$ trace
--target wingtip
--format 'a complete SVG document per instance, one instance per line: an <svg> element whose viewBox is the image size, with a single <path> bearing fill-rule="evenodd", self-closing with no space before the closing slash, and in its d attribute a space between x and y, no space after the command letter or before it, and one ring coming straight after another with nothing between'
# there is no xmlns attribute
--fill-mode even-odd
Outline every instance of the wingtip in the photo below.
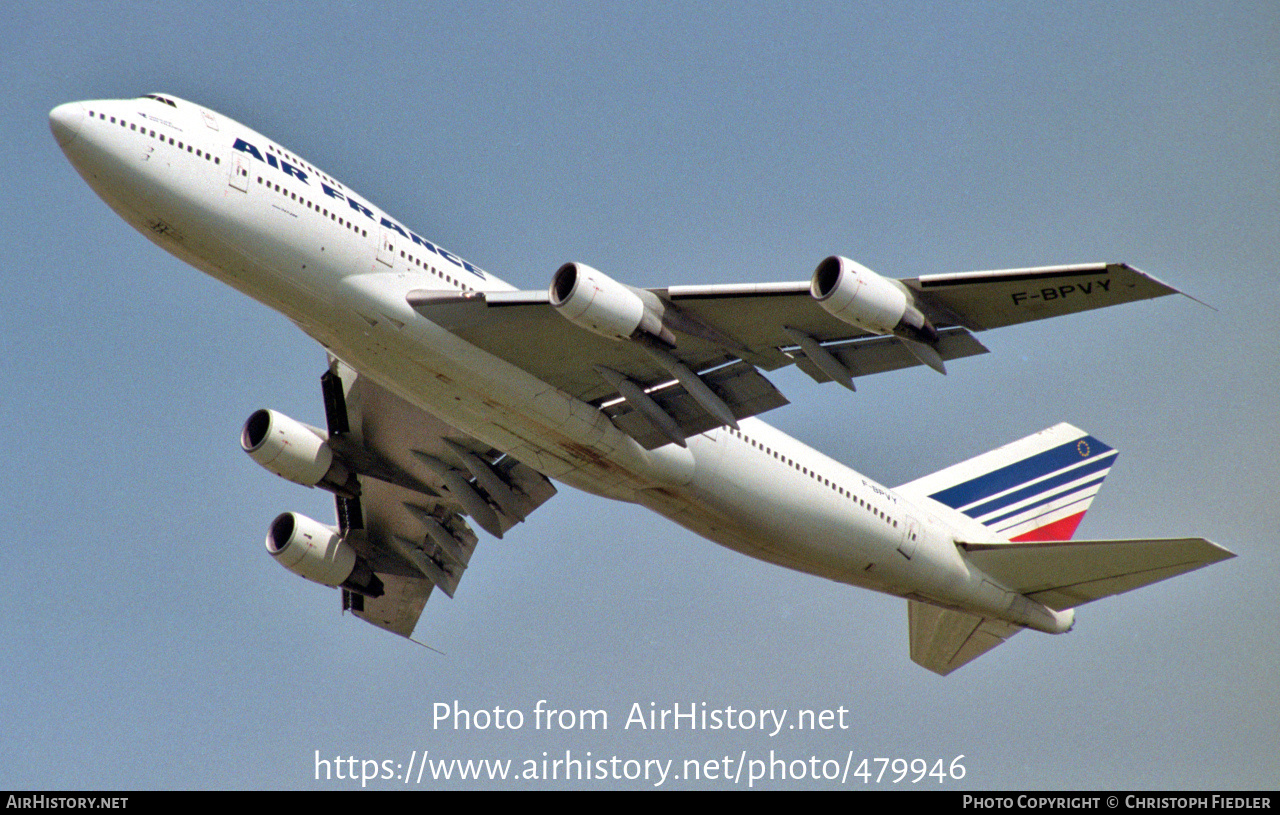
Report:
<svg viewBox="0 0 1280 815"><path fill-rule="evenodd" d="M1213 548L1213 553L1217 556L1213 559L1206 562L1210 563L1226 561L1237 557L1236 553L1210 540L1204 539L1204 543Z"/></svg>
<svg viewBox="0 0 1280 815"><path fill-rule="evenodd" d="M1128 264L1122 263L1107 264L1109 265L1125 267L1166 289L1165 294L1176 294L1184 296L1205 307L1216 312L1219 310L1210 304L1182 290L1170 285L1164 281L1142 270Z"/></svg>
<svg viewBox="0 0 1280 815"><path fill-rule="evenodd" d="M1182 291L1177 291L1177 293L1192 300L1197 303L1215 312L1220 310L1194 296Z"/></svg>

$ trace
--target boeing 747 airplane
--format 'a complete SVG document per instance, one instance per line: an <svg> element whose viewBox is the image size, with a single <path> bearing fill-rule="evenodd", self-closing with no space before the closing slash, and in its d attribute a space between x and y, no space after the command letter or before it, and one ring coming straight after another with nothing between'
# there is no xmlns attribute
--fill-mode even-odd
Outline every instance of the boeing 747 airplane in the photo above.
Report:
<svg viewBox="0 0 1280 815"><path fill-rule="evenodd" d="M553 480L614 500L638 503L723 546L776 565L907 599L911 659L939 675L954 671L1026 627L1056 635L1072 629L1076 607L1233 556L1205 539L1072 541L1072 535L1117 456L1115 449L1065 423L898 487L884 487L755 418L788 402L763 374L793 363L816 381L852 389L860 377L922 364L936 369L986 350L974 335L983 330L1175 293L1175 289L1121 262L928 275L896 281L838 255L821 260L810 280L639 289L576 261L559 267L546 290L521 291L417 232L284 146L208 108L162 93L135 99L68 103L50 112L53 135L77 172L117 214L161 248L283 314L326 349L329 365L320 382L327 427L312 427L267 408L250 415L239 439L246 453L273 474L335 494L334 525L286 511L270 523L265 548L283 567L341 592L342 607L378 627L409 638L433 589L453 596L482 532L501 538L557 492Z"/></svg>

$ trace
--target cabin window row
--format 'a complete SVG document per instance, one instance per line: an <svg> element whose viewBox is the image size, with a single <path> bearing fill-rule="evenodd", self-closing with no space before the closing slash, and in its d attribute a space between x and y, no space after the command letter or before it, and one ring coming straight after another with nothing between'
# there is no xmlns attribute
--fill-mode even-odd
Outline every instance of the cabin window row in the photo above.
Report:
<svg viewBox="0 0 1280 815"><path fill-rule="evenodd" d="M772 449L757 440L747 436L740 431L736 431L731 428L726 428L731 434L735 435L745 442L826 486L842 496L847 498L883 520L894 528L898 527L898 521L844 487Z"/></svg>
<svg viewBox="0 0 1280 815"><path fill-rule="evenodd" d="M413 255L407 254L404 250L400 250L399 254L401 258L412 264L416 265L417 267L430 272L464 291L473 290L469 286L456 279L451 276L444 273Z"/></svg>
<svg viewBox="0 0 1280 815"><path fill-rule="evenodd" d="M261 176L256 176L258 184L316 212L336 223L355 232L364 238L368 236L367 230L358 226L349 220L337 216L336 212L331 211L284 187ZM402 259L443 279L462 290L471 290L468 286L418 258L407 254L402 249L399 254Z"/></svg>
<svg viewBox="0 0 1280 815"><path fill-rule="evenodd" d="M107 114L89 110L89 116L104 121L108 121L112 124L119 124L123 129L127 129L158 140L162 143L167 143L207 161L211 161L216 164L220 164L220 158L207 151L163 134L159 134L153 129L146 128L145 124L141 127L135 122L129 122L123 117L111 116Z"/></svg>
<svg viewBox="0 0 1280 815"><path fill-rule="evenodd" d="M322 178L337 190L344 190L343 185L339 182L298 157L272 144L268 143L266 148L267 152L279 155L284 159L296 166L300 166L308 170L313 174Z"/></svg>
<svg viewBox="0 0 1280 815"><path fill-rule="evenodd" d="M313 203L304 196L300 196L277 183L267 180L261 176L257 176L257 183L286 197L314 211L344 227L349 229L363 237L367 237L367 229L363 229L347 219L338 217L336 213Z"/></svg>

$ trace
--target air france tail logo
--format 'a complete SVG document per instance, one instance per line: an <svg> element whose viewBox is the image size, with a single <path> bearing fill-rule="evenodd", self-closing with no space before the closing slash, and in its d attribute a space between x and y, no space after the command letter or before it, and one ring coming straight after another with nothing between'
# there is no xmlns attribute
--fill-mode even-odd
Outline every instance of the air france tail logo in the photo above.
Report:
<svg viewBox="0 0 1280 815"><path fill-rule="evenodd" d="M421 247L483 279L487 276L482 270L465 260L421 237L384 216L377 216L368 205L363 204L351 196L335 189L324 182L320 182L320 186L325 195L336 200L345 201L352 210L361 214L378 225L393 230ZM241 138L236 138L233 149L242 152L299 181L310 186L309 174L285 160L277 158L274 154L268 152L265 156L254 145Z"/></svg>

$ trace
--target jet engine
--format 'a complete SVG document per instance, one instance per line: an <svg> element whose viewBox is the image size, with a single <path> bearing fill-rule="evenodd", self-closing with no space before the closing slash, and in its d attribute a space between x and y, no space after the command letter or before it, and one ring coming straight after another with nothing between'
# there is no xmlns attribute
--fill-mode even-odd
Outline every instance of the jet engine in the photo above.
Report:
<svg viewBox="0 0 1280 815"><path fill-rule="evenodd" d="M268 552L284 567L305 578L329 587L342 587L370 597L380 597L383 593L383 585L369 567L343 539L337 531L310 518L294 512L287 512L278 516L270 526L265 543Z"/></svg>
<svg viewBox="0 0 1280 815"><path fill-rule="evenodd" d="M316 431L277 411L262 409L253 413L244 424L241 435L241 448L267 470L285 479L307 487L318 486L346 497L358 496L358 483L352 473L336 459L327 440Z"/></svg>
<svg viewBox="0 0 1280 815"><path fill-rule="evenodd" d="M659 338L669 345L674 345L674 335L663 324L663 304L653 293L621 284L588 265L577 263L566 263L559 268L553 277L549 290L550 303L559 313L574 324L607 338L626 340L644 334Z"/></svg>
<svg viewBox="0 0 1280 815"><path fill-rule="evenodd" d="M839 256L830 256L818 264L811 281L810 292L825 310L841 321L873 333L883 335L892 334L926 344L936 343L939 334L915 305L913 297L897 282L881 276L855 261Z"/></svg>

